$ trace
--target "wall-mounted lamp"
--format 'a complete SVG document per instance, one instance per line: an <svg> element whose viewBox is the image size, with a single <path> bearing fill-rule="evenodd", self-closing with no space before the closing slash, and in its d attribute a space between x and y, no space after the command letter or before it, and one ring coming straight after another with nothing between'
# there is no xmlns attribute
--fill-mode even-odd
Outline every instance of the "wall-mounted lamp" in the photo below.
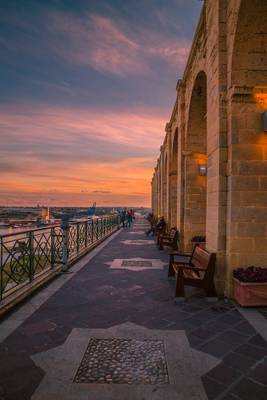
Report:
<svg viewBox="0 0 267 400"><path fill-rule="evenodd" d="M199 175L205 176L206 174L207 176L207 165L205 164L199 164L198 167L198 171Z"/></svg>
<svg viewBox="0 0 267 400"><path fill-rule="evenodd" d="M267 110L265 110L262 115L263 123L263 129L266 133L267 131Z"/></svg>

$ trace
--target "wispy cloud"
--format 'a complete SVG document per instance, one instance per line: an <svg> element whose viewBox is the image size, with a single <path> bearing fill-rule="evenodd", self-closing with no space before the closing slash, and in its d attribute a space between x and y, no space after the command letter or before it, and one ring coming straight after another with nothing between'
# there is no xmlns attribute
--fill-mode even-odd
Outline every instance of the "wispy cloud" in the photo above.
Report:
<svg viewBox="0 0 267 400"><path fill-rule="evenodd" d="M167 115L156 110L142 108L138 109L113 111L102 109L90 110L79 108L56 107L52 108L48 105L36 106L32 105L26 106L13 105L0 112L0 126L2 134L2 149L19 150L28 154L41 149L43 145L52 156L56 145L57 156L60 156L61 148L65 151L67 146L71 151L73 145L78 144L82 147L96 144L92 151L96 154L103 149L103 153L109 151L109 156L113 156L109 150L119 148L123 156L127 150L128 154L137 149L140 155L142 151L152 153L158 148L162 139ZM106 143L115 146L106 148Z"/></svg>
<svg viewBox="0 0 267 400"><path fill-rule="evenodd" d="M76 109L55 108L31 106L30 107L7 109L0 113L0 128L2 133L1 148L1 193L36 193L61 193L66 201L65 195L74 194L86 195L95 199L109 198L111 202L120 195L125 199L135 198L133 193L146 193L145 198L148 203L150 188L150 178L158 148L163 137L164 116L150 110L133 110L131 114L123 111L117 112L91 111Z"/></svg>
<svg viewBox="0 0 267 400"><path fill-rule="evenodd" d="M101 72L107 72L118 75L138 75L142 74L153 73L153 65L155 65L155 58L160 58L162 62L169 63L174 69L184 64L189 51L190 43L187 39L177 40L176 36L169 36L141 26L131 30L119 19L114 19L94 14L88 14L83 17L76 17L63 13L59 13L50 15L50 29L63 33L69 45L59 49L55 42L55 50L72 63L90 67Z"/></svg>
<svg viewBox="0 0 267 400"><path fill-rule="evenodd" d="M103 190L96 190L92 191L92 193L97 194L111 194L112 192L111 191Z"/></svg>

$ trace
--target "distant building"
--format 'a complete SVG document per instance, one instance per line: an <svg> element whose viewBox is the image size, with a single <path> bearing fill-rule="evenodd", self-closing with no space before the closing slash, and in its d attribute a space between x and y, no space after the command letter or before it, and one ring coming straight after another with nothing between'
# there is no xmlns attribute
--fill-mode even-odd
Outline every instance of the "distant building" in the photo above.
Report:
<svg viewBox="0 0 267 400"><path fill-rule="evenodd" d="M42 207L41 212L41 220L44 221L48 221L50 218L50 214L49 207Z"/></svg>

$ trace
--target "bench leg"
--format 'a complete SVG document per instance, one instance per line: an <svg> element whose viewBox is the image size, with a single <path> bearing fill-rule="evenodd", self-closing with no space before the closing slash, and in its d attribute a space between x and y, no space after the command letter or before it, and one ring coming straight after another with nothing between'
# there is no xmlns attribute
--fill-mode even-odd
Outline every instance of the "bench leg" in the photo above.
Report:
<svg viewBox="0 0 267 400"><path fill-rule="evenodd" d="M176 288L175 297L182 298L186 297L185 296L184 289L184 284L183 273L182 269L179 269L177 273L176 280Z"/></svg>
<svg viewBox="0 0 267 400"><path fill-rule="evenodd" d="M217 294L215 286L213 280L212 282L208 282L210 283L205 287L206 296L209 297L217 297Z"/></svg>
<svg viewBox="0 0 267 400"><path fill-rule="evenodd" d="M175 242L172 244L172 248L174 251L178 251L179 249L178 244L179 243Z"/></svg>
<svg viewBox="0 0 267 400"><path fill-rule="evenodd" d="M163 238L161 237L159 237L159 250L163 250Z"/></svg>
<svg viewBox="0 0 267 400"><path fill-rule="evenodd" d="M173 269L172 265L169 265L168 273L168 277L174 277L175 275L175 271Z"/></svg>
<svg viewBox="0 0 267 400"><path fill-rule="evenodd" d="M175 272L172 266L172 265L174 261L174 257L171 253L170 255L169 262L168 277L172 277L175 276Z"/></svg>

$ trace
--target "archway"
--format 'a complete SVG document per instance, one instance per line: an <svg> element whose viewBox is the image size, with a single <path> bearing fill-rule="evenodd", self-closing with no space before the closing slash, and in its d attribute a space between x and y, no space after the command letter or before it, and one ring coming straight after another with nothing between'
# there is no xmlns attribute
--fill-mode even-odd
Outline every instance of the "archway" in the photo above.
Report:
<svg viewBox="0 0 267 400"><path fill-rule="evenodd" d="M186 250L192 249L191 239L195 236L206 236L206 217L207 195L207 123L206 119L207 109L207 81L205 72L201 71L196 77L191 97L185 141L184 168L184 223L184 245Z"/></svg>
<svg viewBox="0 0 267 400"><path fill-rule="evenodd" d="M267 78L266 58L267 56L267 31L266 26L267 2L260 0L241 0L235 34L232 58L231 75L230 80L232 85L252 87L257 86L266 86Z"/></svg>
<svg viewBox="0 0 267 400"><path fill-rule="evenodd" d="M162 175L161 160L159 160L158 163L158 215L157 215L158 217L161 216L162 210Z"/></svg>
<svg viewBox="0 0 267 400"><path fill-rule="evenodd" d="M168 207L167 203L168 193L168 159L167 152L164 157L163 174L163 208L162 213L165 219L168 220Z"/></svg>
<svg viewBox="0 0 267 400"><path fill-rule="evenodd" d="M263 266L267 256L267 248L261 245L267 241L266 229L267 219L266 188L261 184L266 178L267 146L267 137L263 130L262 117L262 112L267 109L267 27L266 23L267 7L267 2L259 0L242 0L237 15L236 29L228 64L229 68L228 82L229 90L228 123L229 130L228 141L228 170L227 239L226 248L228 293L230 293L232 278L232 269L251 265Z"/></svg>
<svg viewBox="0 0 267 400"><path fill-rule="evenodd" d="M177 227L177 201L178 183L178 179L177 175L178 171L178 129L176 129L173 140L171 148L170 159L169 184L169 223L171 227Z"/></svg>

